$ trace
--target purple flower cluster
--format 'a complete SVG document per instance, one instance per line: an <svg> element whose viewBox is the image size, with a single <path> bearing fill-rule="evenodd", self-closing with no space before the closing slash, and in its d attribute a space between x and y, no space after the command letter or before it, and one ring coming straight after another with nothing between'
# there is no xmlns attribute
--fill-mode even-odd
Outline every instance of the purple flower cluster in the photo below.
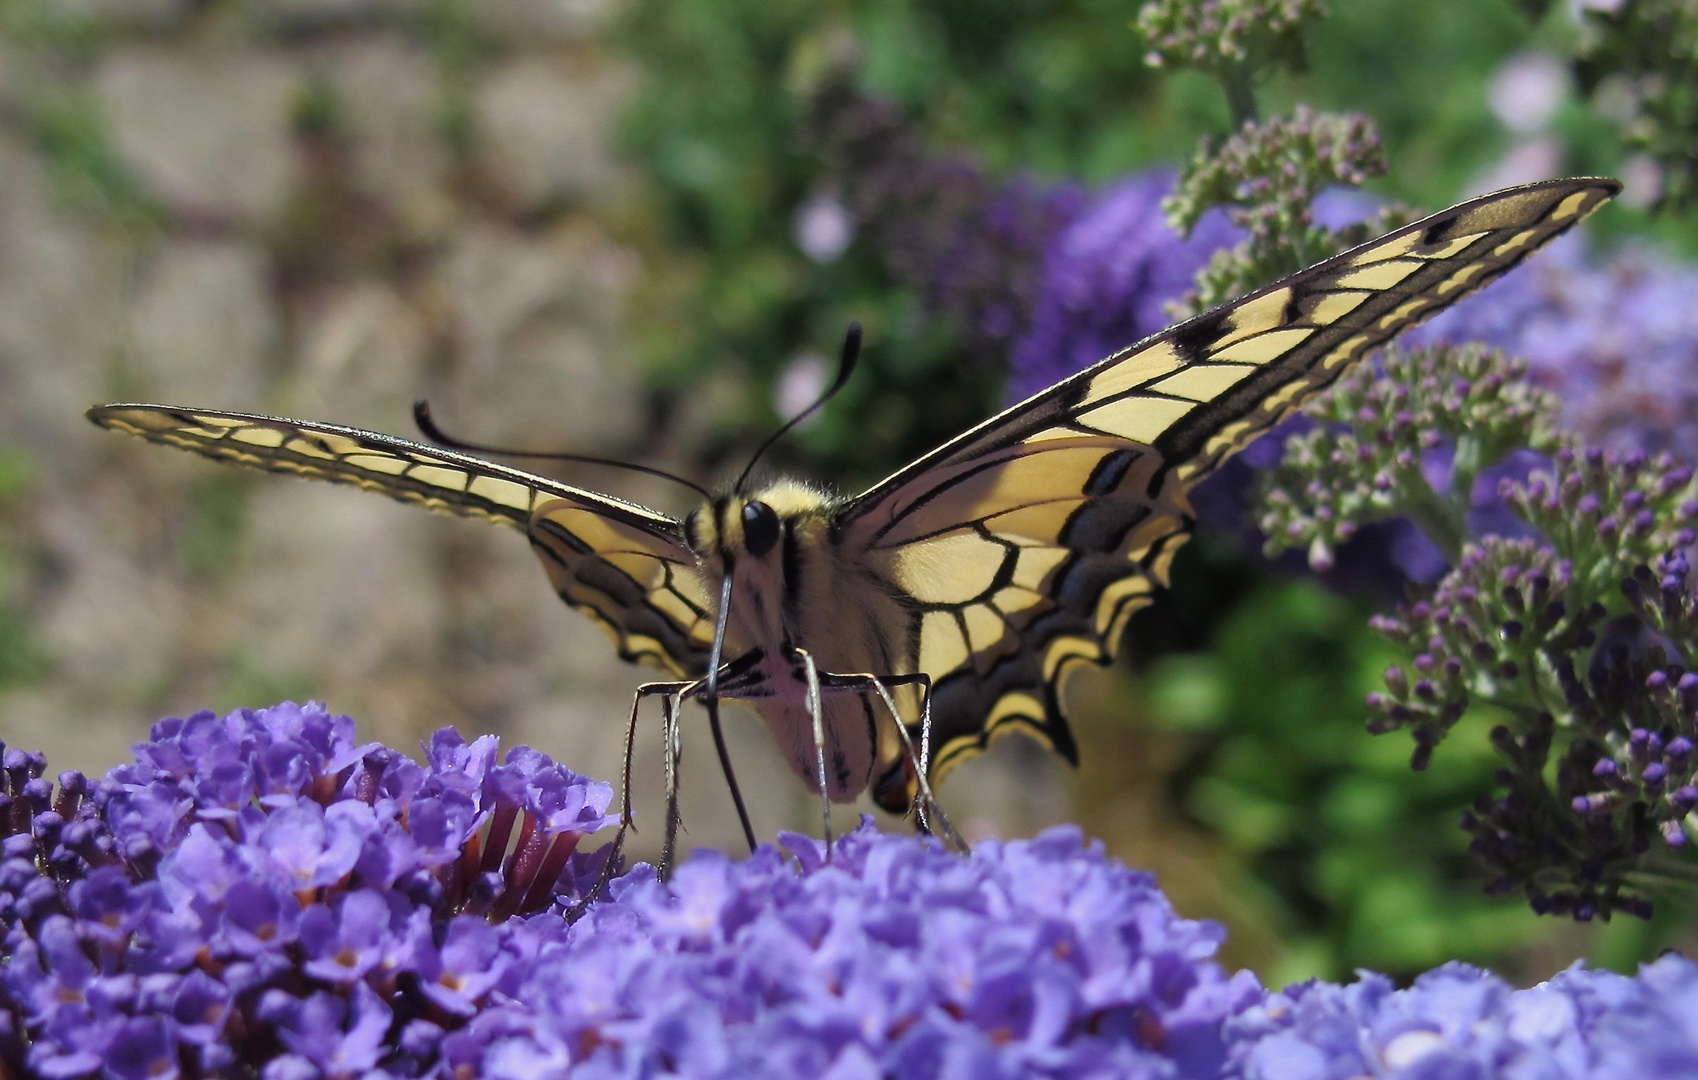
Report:
<svg viewBox="0 0 1698 1080"><path fill-rule="evenodd" d="M1373 732L1408 729L1415 741L1414 767L1421 769L1450 728L1473 704L1484 700L1507 710L1512 722L1493 731L1491 742L1506 766L1495 775L1501 794L1479 798L1460 821L1493 892L1523 891L1535 909L1589 919L1619 911L1649 915L1645 873L1658 861L1654 850L1685 846L1688 817L1698 804L1698 763L1691 755L1698 731L1698 599L1692 594L1688 556L1698 525L1698 490L1692 470L1666 457L1562 449L1552 456L1552 469L1502 484L1503 506L1539 533L1519 540L1491 534L1469 545L1429 597L1372 622L1411 657L1385 673L1386 691L1367 697Z"/></svg>
<svg viewBox="0 0 1698 1080"><path fill-rule="evenodd" d="M967 360L987 367L1000 363L1008 343L1026 331L1040 286L1039 267L1050 239L1079 213L1083 196L1075 184L1047 185L1022 177L999 183L967 156L935 154L894 103L862 94L845 80L829 81L812 101L807 138L840 175L846 208L873 239L893 277L918 291L925 315L947 322L960 332Z"/></svg>
<svg viewBox="0 0 1698 1080"><path fill-rule="evenodd" d="M1027 332L1015 342L1010 353L1009 399L1020 400L1170 325L1169 305L1183 298L1214 253L1235 243L1242 235L1218 209L1202 215L1186 238L1172 230L1162 212L1162 201L1174 190L1175 174L1162 170L1134 176L1105 190L1052 240L1043 258L1041 282Z"/></svg>
<svg viewBox="0 0 1698 1080"><path fill-rule="evenodd" d="M1028 841L983 844L965 858L927 840L879 834L868 821L833 848L793 835L741 862L701 852L665 884L640 866L569 922L565 905L598 869L575 849L580 837L607 824L608 791L521 747L497 764L495 740L435 735L422 766L380 747L355 745L348 719L288 703L273 709L161 722L131 763L93 784L70 772L49 783L42 756L7 750L0 775L0 920L5 934L0 983L0 1071L19 1078L149 1080L220 1076L297 1080L352 1076L512 1080L575 1078L1195 1078L1665 1075L1698 1061L1698 966L1669 956L1631 978L1573 968L1543 987L1515 992L1491 975L1450 964L1401 992L1373 974L1346 988L1314 982L1269 995L1249 973L1228 974L1214 960L1221 928L1177 917L1149 875L1127 869L1065 826Z"/></svg>
<svg viewBox="0 0 1698 1080"><path fill-rule="evenodd" d="M1420 976L1408 989L1397 990L1386 977L1366 972L1348 987L1312 981L1271 994L1227 1023L1231 1059L1225 1075L1233 1080L1331 1080L1350 1076L1419 1079L1500 1077L1510 1080L1607 1080L1698 1075L1698 964L1671 954L1645 966L1633 977L1574 965L1542 985L1518 991L1491 973L1453 962Z"/></svg>
<svg viewBox="0 0 1698 1080"><path fill-rule="evenodd" d="M1126 870L1068 828L960 857L932 844L863 828L840 841L828 863L821 844L796 836L743 862L698 856L665 885L643 870L622 877L574 923L561 916L600 865L574 850L582 837L607 825L610 791L520 747L497 763L495 741L437 733L422 765L376 745L357 745L348 719L288 703L272 709L160 722L135 758L96 784L66 773L55 792L41 757L10 750L5 758L0 908L7 962L0 976L0 1067L17 1076L159 1078L235 1075L291 1080L375 1073L394 1077L681 1076L1212 1076L1225 1058L1221 1022L1261 992L1251 975L1228 976L1212 960L1221 929L1176 917L1149 875Z"/></svg>
<svg viewBox="0 0 1698 1080"><path fill-rule="evenodd" d="M439 1073L459 1029L493 997L511 989L528 944L523 916L561 906L598 872L601 859L576 852L580 839L607 826L611 790L520 747L498 764L493 736L467 744L450 730L432 737L425 766L377 745L356 745L352 722L313 705L162 720L129 763L92 785L77 773L62 774L56 793L40 756L7 750L0 822L0 916L7 962L0 974L0 1062L9 1073L63 1080L97 1073L123 1078L258 1074L288 1080L382 1070L397 1077Z"/></svg>
<svg viewBox="0 0 1698 1080"><path fill-rule="evenodd" d="M1223 1019L1261 993L1252 975L1227 976L1211 959L1222 936L1219 926L1177 918L1150 875L1129 870L1084 841L1076 828L1056 828L1030 841L982 844L965 859L927 841L879 834L869 820L835 846L830 864L820 843L792 835L783 842L802 870L767 846L744 863L700 855L682 867L668 888L649 879L623 878L612 902L592 906L563 947L540 954L521 998L549 1005L528 1030L536 1060L557 1060L597 1031L581 1076L653 1076L667 1065L688 1076L879 1078L884 1077L1205 1077L1217 1075L1226 1050L1219 1037Z"/></svg>

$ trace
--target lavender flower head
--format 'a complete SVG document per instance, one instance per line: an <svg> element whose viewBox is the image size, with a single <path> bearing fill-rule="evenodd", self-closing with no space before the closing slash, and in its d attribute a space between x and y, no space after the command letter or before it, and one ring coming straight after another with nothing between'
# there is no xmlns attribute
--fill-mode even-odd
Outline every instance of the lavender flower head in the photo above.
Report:
<svg viewBox="0 0 1698 1080"><path fill-rule="evenodd" d="M1367 1076L1432 1080L1442 1077L1539 1078L1543 1080L1613 1080L1617 1078L1690 1076L1698 1069L1698 965L1676 954L1644 966L1635 978L1574 965L1542 985L1518 991L1491 973L1454 962L1420 976L1411 987L1398 991L1386 977L1365 972L1349 987L1311 981L1274 993L1232 1019L1226 1027L1232 1057L1225 1075L1233 1080L1322 1080Z"/></svg>
<svg viewBox="0 0 1698 1080"><path fill-rule="evenodd" d="M492 1077L577 1076L1212 1076L1225 1059L1221 1023L1261 992L1250 974L1228 975L1212 960L1221 928L1176 917L1149 875L1127 870L1069 828L959 856L931 843L862 828L839 842L829 863L822 845L795 835L743 862L700 855L663 885L645 867L613 880L610 895L573 922L561 917L600 865L575 850L579 839L607 825L610 791L521 746L498 760L493 736L466 743L449 730L432 737L424 765L353 738L352 722L313 705L161 721L135 758L95 785L66 773L56 795L40 755L5 754L0 910L9 961L0 975L0 1061L11 1075L167 1077L240 1074L282 1080L353 1075Z"/></svg>
<svg viewBox="0 0 1698 1080"><path fill-rule="evenodd" d="M1149 875L1126 869L1068 827L958 856L925 839L879 834L868 821L834 848L793 835L741 862L701 852L663 884L645 866L613 879L606 899L567 910L598 865L575 850L580 838L607 825L608 790L521 746L497 761L495 740L436 734L422 766L381 747L355 744L351 723L314 705L163 721L130 763L92 785L75 772L47 782L43 757L9 749L0 763L0 914L6 962L0 970L0 1065L8 1076L300 1080L358 1075L526 1080L537 1077L1158 1078L1500 1075L1602 1077L1619 1061L1649 1076L1693 1063L1698 975L1687 960L1666 957L1633 979L1574 968L1538 989L1515 992L1488 974L1447 965L1400 993L1376 975L1344 988L1314 982L1269 996L1249 973L1228 974L1214 960L1221 928L1177 917Z"/></svg>
<svg viewBox="0 0 1698 1080"><path fill-rule="evenodd" d="M0 853L0 918L8 961L0 973L0 1060L9 1074L64 1078L91 1075L164 1078L230 1073L301 1078L380 1070L420 1076L440 1060L443 1037L514 984L514 959L537 947L521 916L567 905L598 871L603 856L577 853L579 840L607 825L611 790L522 747L498 761L493 736L467 744L450 730L432 737L425 766L374 744L356 745L351 721L313 704L161 721L127 764L93 785L76 773L61 774L56 794L39 755L6 750Z"/></svg>
<svg viewBox="0 0 1698 1080"><path fill-rule="evenodd" d="M820 843L791 834L781 841L802 870L770 846L741 864L714 855L684 865L668 888L648 879L626 878L612 902L593 906L562 947L543 952L518 996L542 1007L528 1021L521 1058L546 1061L592 1042L581 1076L652 1075L667 1063L686 1076L974 1077L1213 1076L1224 1059L1221 1022L1260 993L1252 975L1227 976L1211 958L1222 936L1219 926L1177 918L1151 878L1108 859L1073 828L1056 828L1032 840L982 844L966 859L929 842L877 833L869 820L835 847L830 864Z"/></svg>

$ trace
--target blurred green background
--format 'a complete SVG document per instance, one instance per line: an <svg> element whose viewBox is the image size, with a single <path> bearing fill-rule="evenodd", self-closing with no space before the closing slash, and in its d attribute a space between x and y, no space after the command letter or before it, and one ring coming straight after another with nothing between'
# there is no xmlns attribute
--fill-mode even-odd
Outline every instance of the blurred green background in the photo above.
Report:
<svg viewBox="0 0 1698 1080"><path fill-rule="evenodd" d="M623 456L710 479L739 467L858 318L869 332L864 370L822 419L780 446L774 462L850 491L991 412L1002 399L1003 358L950 318L935 316L866 230L827 260L803 252L798 214L851 184L821 138L817 95L835 79L888 108L910 143L993 186L1014 180L1095 187L1155 165L1176 165L1228 121L1221 89L1203 76L1147 68L1129 2L932 0L0 0L0 736L65 768L104 771L157 715L314 696L356 717L365 736L401 745L444 723L534 744L586 773L616 776L621 723L640 673L615 662L598 630L559 606L518 538L338 489L242 475L95 431L79 414L100 400L140 399L301 415L406 434L412 397L427 394L447 429L483 441ZM1391 657L1365 627L1374 602L1260 568L1229 538L1200 537L1176 562L1174 588L1138 620L1120 665L1073 682L1083 767L1076 773L1016 739L954 773L941 796L972 834L1022 834L1076 820L1129 862L1154 869L1181 911L1227 923L1226 959L1275 981L1372 967L1405 976L1455 957L1488 964L1527 982L1582 956L1620 968L1680 942L1689 907L1677 897L1654 922L1574 926L1481 895L1454 819L1490 782L1489 717L1472 718L1421 775L1407 770L1408 740L1364 734L1361 701ZM1374 192L1433 210L1465 194L1545 175L1631 169L1612 129L1560 75L1579 32L1565 5L1537 16L1505 0L1353 0L1307 36L1308 71L1278 74L1258 94L1267 116L1299 103L1371 115L1392 167ZM815 828L808 799L750 718L730 726L758 829ZM684 779L687 843L736 848L735 821L698 734ZM1675 251L1695 248L1693 221L1627 207L1599 216L1599 237L1640 233ZM1533 130L1506 115L1500 99L1527 70L1557 71L1555 104ZM677 511L677 491L638 477L580 469L564 477ZM658 724L637 761L639 811L655 821L659 805Z"/></svg>

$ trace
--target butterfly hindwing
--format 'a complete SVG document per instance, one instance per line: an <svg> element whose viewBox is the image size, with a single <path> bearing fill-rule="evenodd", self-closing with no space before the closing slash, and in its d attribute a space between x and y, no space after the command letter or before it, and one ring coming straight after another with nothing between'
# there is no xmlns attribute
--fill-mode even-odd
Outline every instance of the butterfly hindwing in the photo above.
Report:
<svg viewBox="0 0 1698 1080"><path fill-rule="evenodd" d="M486 520L525 531L562 600L591 615L608 631L622 657L648 660L676 674L698 673L705 665L712 627L695 563L676 520L634 504L451 451L356 428L258 415L141 404L117 404L89 409L89 418L97 424L228 463L353 485L433 510Z"/></svg>
<svg viewBox="0 0 1698 1080"><path fill-rule="evenodd" d="M934 681L931 772L936 777L1007 730L1022 729L1071 759L1074 751L1059 695L1064 676L1075 664L1109 662L1129 618L1167 578L1169 561L1192 527L1186 492L1227 458L1289 414L1377 346L1499 276L1602 204L1620 188L1613 180L1575 179L1534 184L1474 199L1379 238L1140 342L1011 408L917 461L845 505L835 526L846 552L882 567L911 614L913 662Z"/></svg>

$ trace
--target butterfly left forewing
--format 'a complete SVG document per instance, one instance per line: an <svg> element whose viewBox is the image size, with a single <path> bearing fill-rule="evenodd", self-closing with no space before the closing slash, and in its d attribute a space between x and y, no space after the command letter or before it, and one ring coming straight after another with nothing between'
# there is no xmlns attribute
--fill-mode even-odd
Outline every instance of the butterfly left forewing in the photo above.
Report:
<svg viewBox="0 0 1698 1080"><path fill-rule="evenodd" d="M1063 677L1075 664L1109 662L1130 615L1147 602L1191 526L1187 489L1327 385L1376 346L1493 280L1605 202L1620 186L1609 180L1577 179L1541 183L1482 196L1410 225L1147 339L1015 406L900 471L846 505L837 522L839 541L850 555L882 569L896 594L906 595L914 665L935 681L932 771L937 776L1006 730L1023 729L1072 759L1073 745L1059 698Z"/></svg>
<svg viewBox="0 0 1698 1080"><path fill-rule="evenodd" d="M715 623L695 560L677 537L660 542L648 528L628 519L610 517L576 500L559 499L543 504L531 520L531 543L557 593L566 603L590 616L608 632L621 659L651 663L678 677L695 677L705 672Z"/></svg>
<svg viewBox="0 0 1698 1080"><path fill-rule="evenodd" d="M452 451L352 427L251 414L144 404L116 404L89 409L88 416L96 424L231 464L355 486L428 509L485 520L526 531L558 594L572 606L590 615L608 632L622 657L649 661L677 674L699 672L705 664L712 627L695 563L675 520L640 506Z"/></svg>

